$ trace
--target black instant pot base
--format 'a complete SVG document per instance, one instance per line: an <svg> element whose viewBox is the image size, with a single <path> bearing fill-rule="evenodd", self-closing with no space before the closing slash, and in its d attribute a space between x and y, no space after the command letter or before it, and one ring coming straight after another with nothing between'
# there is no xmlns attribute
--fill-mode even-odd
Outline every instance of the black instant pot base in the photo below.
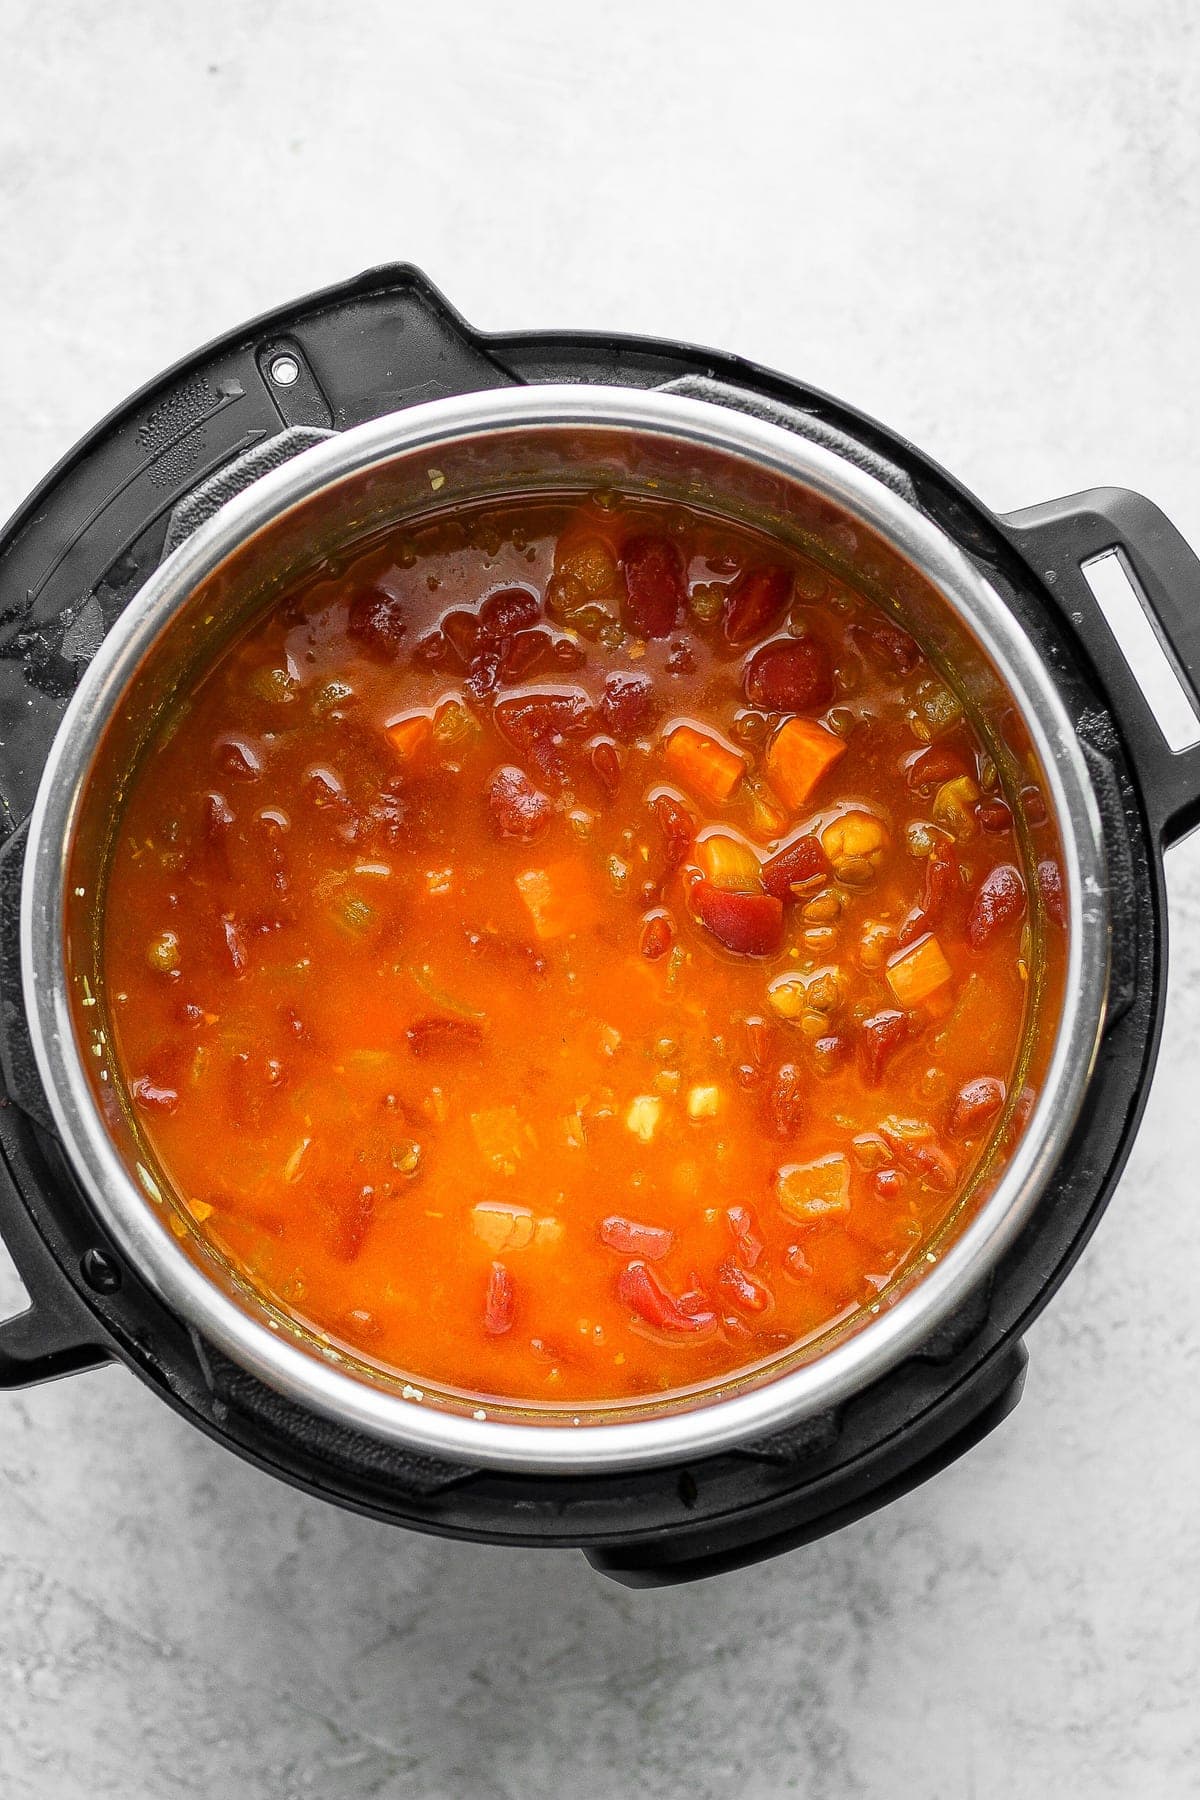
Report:
<svg viewBox="0 0 1200 1800"><path fill-rule="evenodd" d="M118 1357L196 1426L264 1469L316 1495L379 1518L447 1536L513 1544L581 1547L598 1568L634 1586L705 1576L814 1539L915 1486L979 1440L1019 1399L1026 1363L1020 1336L1083 1249L1121 1170L1147 1091L1160 1028L1165 939L1161 862L1124 739L1099 679L1043 577L1044 541L1026 561L1024 533L996 518L911 445L824 394L735 358L654 341L570 334L481 335L472 331L413 268L375 270L233 332L153 383L106 420L52 472L0 538L0 992L0 1226L32 1295L30 1312L0 1327L0 1387L49 1378ZM26 819L63 706L110 624L160 560L174 509L223 463L295 425L340 429L419 401L506 384L548 381L655 386L698 378L734 387L748 404L790 408L797 428L847 445L905 490L980 563L1052 667L1088 755L1104 816L1114 922L1112 1008L1082 1119L1033 1219L988 1283L903 1366L838 1409L735 1451L680 1466L601 1477L534 1477L464 1469L378 1443L284 1400L204 1344L156 1301L103 1236L59 1150L24 1036L14 914ZM282 354L298 364L297 380L282 386L270 373Z"/></svg>

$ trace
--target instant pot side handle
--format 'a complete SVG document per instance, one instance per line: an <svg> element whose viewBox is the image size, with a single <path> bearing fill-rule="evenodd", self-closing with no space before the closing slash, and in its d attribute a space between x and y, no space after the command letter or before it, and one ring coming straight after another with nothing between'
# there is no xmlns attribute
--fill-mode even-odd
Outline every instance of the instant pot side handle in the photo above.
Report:
<svg viewBox="0 0 1200 1800"><path fill-rule="evenodd" d="M1009 514L1001 522L1016 550L1056 598L1091 655L1109 693L1139 775L1154 831L1164 844L1176 841L1200 825L1200 559L1164 513L1151 501L1130 489L1097 488ZM1116 554L1196 717L1195 741L1175 753L1085 575L1085 565Z"/></svg>
<svg viewBox="0 0 1200 1800"><path fill-rule="evenodd" d="M24 1311L0 1321L0 1390L26 1386L99 1365L112 1357L101 1324L75 1294L26 1209L5 1157L0 1156L0 1237L11 1256L30 1302ZM0 1068L9 1099L46 1131L50 1129L50 1115L25 1026L20 977L18 917L22 866L27 828L24 824L0 848Z"/></svg>
<svg viewBox="0 0 1200 1800"><path fill-rule="evenodd" d="M957 1382L907 1428L892 1431L866 1453L813 1478L766 1506L740 1511L691 1530L673 1524L647 1537L585 1550L586 1559L596 1571L630 1588L653 1588L677 1585L742 1569L806 1545L855 1522L916 1488L972 1449L1010 1414L1022 1395L1029 1357L1020 1339L1006 1342Z"/></svg>

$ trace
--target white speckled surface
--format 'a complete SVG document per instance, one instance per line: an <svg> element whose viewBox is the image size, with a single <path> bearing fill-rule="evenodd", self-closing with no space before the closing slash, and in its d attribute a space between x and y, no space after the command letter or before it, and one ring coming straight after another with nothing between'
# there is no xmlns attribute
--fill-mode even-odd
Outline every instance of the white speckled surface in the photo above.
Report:
<svg viewBox="0 0 1200 1800"><path fill-rule="evenodd" d="M265 306L394 256L417 260L478 324L612 327L708 341L805 375L906 430L1001 510L1108 480L1145 489L1200 543L1195 285L1200 274L1200 36L1190 0L1011 0L1004 6L858 4L404 5L384 0L37 5L0 0L0 511L6 511L92 421L170 359ZM5 1800L319 1800L802 1797L814 1800L1091 1800L1200 1794L1200 1329L1191 1313L1200 1253L1196 1071L1200 1047L1200 850L1192 844L1169 862L1175 954L1164 1054L1141 1141L1099 1237L1031 1339L1026 1399L997 1435L926 1489L821 1546L696 1589L637 1596L598 1581L578 1559L438 1544L337 1514L275 1485L188 1429L124 1372L99 1372L0 1403L0 1795Z"/></svg>

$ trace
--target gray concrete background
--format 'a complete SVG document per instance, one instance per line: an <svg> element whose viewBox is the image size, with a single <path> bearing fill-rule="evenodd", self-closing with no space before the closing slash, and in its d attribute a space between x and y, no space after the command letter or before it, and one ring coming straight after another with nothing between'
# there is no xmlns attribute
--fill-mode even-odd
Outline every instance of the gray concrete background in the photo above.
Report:
<svg viewBox="0 0 1200 1800"><path fill-rule="evenodd" d="M905 429L1001 509L1110 480L1144 488L1199 542L1197 284L1200 279L1200 44L1189 0L1008 0L1008 5L687 3L593 6L239 0L0 3L0 511L6 511L93 420L172 358L260 308L389 257L417 260L480 325L610 327L708 341L805 375ZM1200 852L1191 845L1169 864L1175 959L1163 1060L1139 1146L1100 1236L1031 1340L1031 1379L1016 1415L969 1459L883 1515L771 1566L666 1595L632 1595L597 1581L579 1559L442 1545L337 1514L273 1484L186 1428L124 1372L102 1371L0 1404L0 1800L165 1800L169 1797L673 1800L767 1799L1040 1800L1049 1794L1177 1800L1200 1792L1200 1379L1197 1055L1200 1045Z"/></svg>

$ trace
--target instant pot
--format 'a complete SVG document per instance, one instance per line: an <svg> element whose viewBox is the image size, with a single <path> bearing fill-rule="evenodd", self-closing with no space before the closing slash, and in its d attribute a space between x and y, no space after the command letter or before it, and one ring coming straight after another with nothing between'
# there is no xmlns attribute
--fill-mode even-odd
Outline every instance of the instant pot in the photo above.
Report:
<svg viewBox="0 0 1200 1800"><path fill-rule="evenodd" d="M0 1228L26 1285L29 1308L0 1326L0 1387L18 1387L120 1359L197 1426L261 1467L335 1503L437 1534L513 1544L581 1547L595 1567L634 1586L678 1581L727 1569L814 1539L907 1491L981 1439L1018 1401L1027 1364L1021 1336L1082 1250L1120 1173L1147 1095L1161 1024L1166 963L1162 849L1200 820L1200 746L1173 754L1094 597L1084 567L1111 553L1122 558L1190 700L1200 704L1200 563L1156 506L1126 490L1099 489L998 519L911 444L825 394L732 357L663 342L572 334L482 335L471 330L415 269L377 270L249 324L162 376L95 429L29 498L0 538ZM254 603L311 560L423 508L541 488L590 492L601 483L764 520L893 603L993 720L1002 766L1036 768L1059 825L1069 930L1065 991L1030 1012L1033 1110L981 1193L924 1265L836 1342L704 1392L568 1418L424 1391L365 1368L271 1309L187 1241L112 1095L102 1000L84 981L106 823L161 706Z"/></svg>

